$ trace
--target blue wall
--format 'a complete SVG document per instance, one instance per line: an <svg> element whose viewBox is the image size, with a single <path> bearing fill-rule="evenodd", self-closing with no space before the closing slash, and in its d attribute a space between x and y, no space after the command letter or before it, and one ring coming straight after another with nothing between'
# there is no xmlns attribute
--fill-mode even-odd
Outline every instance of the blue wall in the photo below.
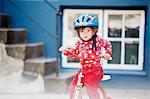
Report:
<svg viewBox="0 0 150 99"><path fill-rule="evenodd" d="M45 50L45 56L48 57L55 57L55 11L45 3L42 1L30 1L16 0L11 0L11 2L7 1L8 0L3 0L3 5L5 5L2 10L5 12L10 13L11 17L11 27L16 28L27 28L28 32L28 41L31 42L44 42Z"/></svg>
<svg viewBox="0 0 150 99"><path fill-rule="evenodd" d="M148 63L149 71L148 69L149 75L149 79L150 77L150 0L149 0L149 4L148 8L149 6L148 13L148 17L147 15L148 21L147 19L148 23L147 31L149 31L149 33L147 33L148 35L147 39L148 37L147 41L148 40L147 44L148 42L148 49L147 47L148 52L147 50L148 54L148 58L147 56L148 60L147 58Z"/></svg>
<svg viewBox="0 0 150 99"><path fill-rule="evenodd" d="M5 12L10 13L12 19L11 23L11 27L24 27L28 29L28 41L31 42L44 42L46 57L55 57L55 45L56 47L55 38L55 30L56 26L55 21L55 15L56 13L54 9L49 6L44 1L44 0L35 1L25 0L9 0L12 2L10 2L7 0L2 0L4 7L3 5L2 11ZM148 73L149 71L149 76L150 74L150 61L149 63L150 57L150 31L148 23L150 20L150 0L149 1L147 0L86 0L86 4L84 1L78 0L49 0L51 4L52 3L58 10L60 7L61 6L87 6L106 7L120 7L127 6L125 7L143 6L148 7L148 3L149 5L149 7L147 13L146 29L145 38L145 59L146 59L144 63L146 65L145 68ZM59 37L60 42L61 41L61 37Z"/></svg>
<svg viewBox="0 0 150 99"><path fill-rule="evenodd" d="M0 13L1 11L2 5L2 1L0 0Z"/></svg>
<svg viewBox="0 0 150 99"><path fill-rule="evenodd" d="M85 5L90 6L88 5L93 6L136 6L139 5L137 6L147 5L148 1L146 0L87 0L84 2L83 0L81 3L81 0L59 0L60 2L60 4L65 5Z"/></svg>
<svg viewBox="0 0 150 99"><path fill-rule="evenodd" d="M0 0L0 14L2 11L2 1Z"/></svg>

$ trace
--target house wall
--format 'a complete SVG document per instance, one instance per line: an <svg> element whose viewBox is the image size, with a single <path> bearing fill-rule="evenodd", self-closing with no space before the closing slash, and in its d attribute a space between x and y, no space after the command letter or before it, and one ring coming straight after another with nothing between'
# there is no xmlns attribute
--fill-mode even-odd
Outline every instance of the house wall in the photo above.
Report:
<svg viewBox="0 0 150 99"><path fill-rule="evenodd" d="M148 11L148 15L147 13L148 17L147 15L148 20L147 18L148 23L147 30L148 31L147 35L148 33L147 38L147 44L148 42L147 53L148 51L147 60L148 61L147 65L149 69L148 68L149 75L148 73L150 79L150 60L149 62L150 58L150 0L149 0Z"/></svg>
<svg viewBox="0 0 150 99"><path fill-rule="evenodd" d="M28 34L28 41L32 43L35 42L44 42L45 52L45 56L48 57L55 57L55 21L55 11L45 3L42 1L38 1L22 0L3 0L3 5L6 5L4 6L3 7L3 12L5 12L10 13L11 17L11 27L16 28L27 28Z"/></svg>
<svg viewBox="0 0 150 99"><path fill-rule="evenodd" d="M1 11L2 5L2 1L0 1L0 13Z"/></svg>
<svg viewBox="0 0 150 99"><path fill-rule="evenodd" d="M11 22L11 27L15 27L13 28L20 27L27 28L28 30L28 41L31 42L44 42L45 52L45 56L48 57L55 57L55 50L56 44L55 40L56 26L56 15L55 17L56 12L55 9L54 9L47 4L46 3L44 0L33 1L27 0L2 0L4 5L2 9L3 13L4 12L10 13L12 21ZM147 73L147 75L150 75L150 61L149 63L150 57L150 28L149 30L150 25L148 25L150 21L150 0L104 0L79 0L49 0L52 5L58 9L61 7L59 6L86 6L105 7L136 7L134 6L148 7L147 10L146 22L145 27L146 25L145 38L145 42L144 49L145 47L144 59L145 57L144 64L145 65L144 67ZM60 31L59 35L60 33L59 39L61 43L61 30L58 31Z"/></svg>

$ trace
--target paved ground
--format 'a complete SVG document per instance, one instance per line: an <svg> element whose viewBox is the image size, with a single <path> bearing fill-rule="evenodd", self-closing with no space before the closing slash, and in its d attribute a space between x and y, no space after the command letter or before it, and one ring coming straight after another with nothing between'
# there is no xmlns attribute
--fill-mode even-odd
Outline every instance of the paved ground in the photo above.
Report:
<svg viewBox="0 0 150 99"><path fill-rule="evenodd" d="M149 99L150 97L150 90L140 89L134 89L130 90L126 89L106 89L107 93L113 98L111 99ZM68 94L58 94L42 93L26 94L8 94L4 93L6 94L0 94L0 99L69 99ZM83 99L89 99L86 94L84 94Z"/></svg>
<svg viewBox="0 0 150 99"><path fill-rule="evenodd" d="M62 94L48 93L44 93L43 80L40 75L38 78L33 78L27 77L29 78L23 78L20 73L15 73L10 75L4 76L0 76L0 99L69 99L69 95L67 94ZM103 85L108 95L112 97L112 99L150 99L150 79L148 79L144 77L139 77L121 76L115 76L117 77L112 76L113 79L112 79L109 81L102 82ZM84 88L83 99L89 99L86 94L86 92ZM120 77L125 79L120 80ZM115 79L116 77L117 79L117 80ZM61 86L60 87L61 89Z"/></svg>

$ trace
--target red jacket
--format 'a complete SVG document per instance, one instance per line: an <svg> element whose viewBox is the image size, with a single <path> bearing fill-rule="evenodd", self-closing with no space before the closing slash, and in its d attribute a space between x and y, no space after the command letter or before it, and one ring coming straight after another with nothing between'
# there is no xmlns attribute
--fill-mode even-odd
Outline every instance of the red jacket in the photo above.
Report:
<svg viewBox="0 0 150 99"><path fill-rule="evenodd" d="M101 56L101 48L103 47L105 49L105 53L107 53L111 55L112 54L111 45L109 41L102 39L98 36L97 35L96 42L96 46L97 50L92 50L92 45L93 41L91 40L87 42L86 42L79 40L76 42L76 44L75 48L73 48L66 52L68 53L64 54L71 57L75 57L77 56L81 57L80 62L82 67L80 68L87 67L85 68L99 66L100 64L100 58L95 58L93 57L97 57ZM85 58L94 58L92 59L83 59Z"/></svg>

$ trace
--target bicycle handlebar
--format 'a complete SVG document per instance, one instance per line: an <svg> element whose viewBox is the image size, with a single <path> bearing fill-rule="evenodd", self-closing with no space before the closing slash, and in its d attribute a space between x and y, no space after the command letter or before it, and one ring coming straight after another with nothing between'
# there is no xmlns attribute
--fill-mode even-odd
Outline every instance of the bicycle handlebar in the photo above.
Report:
<svg viewBox="0 0 150 99"><path fill-rule="evenodd" d="M101 58L104 58L104 56L100 56L94 57L89 58L81 57L77 55L77 58L80 58L89 60Z"/></svg>
<svg viewBox="0 0 150 99"><path fill-rule="evenodd" d="M93 59L104 58L104 55L96 57L87 58L79 56L71 52L69 53L72 53L76 58L80 58L90 60L91 59L92 60ZM59 51L62 51L63 48L61 47L60 46ZM109 60L112 60L112 58L111 56Z"/></svg>

